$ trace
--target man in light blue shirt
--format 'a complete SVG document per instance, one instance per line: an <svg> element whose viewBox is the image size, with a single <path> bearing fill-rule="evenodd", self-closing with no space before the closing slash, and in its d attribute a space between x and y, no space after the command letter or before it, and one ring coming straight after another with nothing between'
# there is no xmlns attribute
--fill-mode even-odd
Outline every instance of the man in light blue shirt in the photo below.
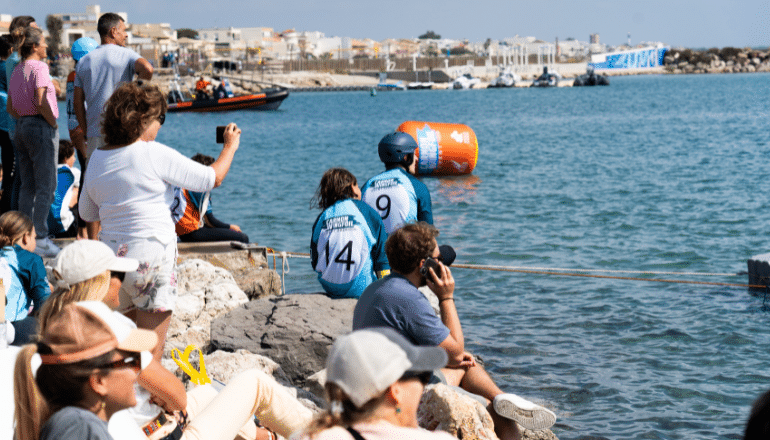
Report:
<svg viewBox="0 0 770 440"><path fill-rule="evenodd" d="M104 145L101 130L102 113L105 104L120 83L132 81L135 73L141 79L148 80L152 79L153 67L148 61L132 50L125 47L127 39L126 24L120 16L114 13L106 13L99 18L97 27L102 44L79 60L76 71L74 94L74 108L77 119L87 138L87 159L95 149Z"/></svg>

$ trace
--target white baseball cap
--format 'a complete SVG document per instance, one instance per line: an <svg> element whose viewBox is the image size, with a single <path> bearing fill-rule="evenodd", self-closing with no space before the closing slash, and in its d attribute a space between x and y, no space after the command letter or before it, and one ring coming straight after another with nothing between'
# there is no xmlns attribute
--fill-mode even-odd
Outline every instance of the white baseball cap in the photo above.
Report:
<svg viewBox="0 0 770 440"><path fill-rule="evenodd" d="M62 249L53 262L53 269L65 283L72 285L92 278L108 270L118 272L132 272L137 270L139 264L137 260L131 258L117 257L107 245L99 241L91 240L78 240Z"/></svg>
<svg viewBox="0 0 770 440"><path fill-rule="evenodd" d="M340 387L356 406L360 407L367 402L383 393L388 387L397 381L407 372L427 372L446 366L448 358L445 350L439 347L423 347L414 345L395 330L388 328L370 328L363 330L355 331L338 339L333 345L327 358L326 366L327 382L335 384Z"/></svg>

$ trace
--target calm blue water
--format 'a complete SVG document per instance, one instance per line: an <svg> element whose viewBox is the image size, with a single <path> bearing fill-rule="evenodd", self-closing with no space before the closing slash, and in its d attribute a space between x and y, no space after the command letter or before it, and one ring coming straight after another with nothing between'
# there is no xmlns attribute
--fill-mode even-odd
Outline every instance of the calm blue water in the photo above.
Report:
<svg viewBox="0 0 770 440"><path fill-rule="evenodd" d="M770 75L646 76L613 78L611 87L532 90L425 91L382 93L373 98L364 92L292 94L277 112L169 115L157 139L189 155L199 151L216 156L215 127L233 121L243 128L243 140L226 183L213 194L216 216L240 224L255 242L280 250L308 252L311 225L319 211L309 209L309 201L325 169L344 165L362 182L382 169L375 150L379 139L407 119L463 123L474 129L480 144L479 164L471 177L425 179L433 197L435 222L442 232L440 241L456 246L459 263L621 270L736 272L745 270L747 257L769 251L768 111ZM553 431L562 439L740 439L751 402L770 385L770 306L744 288L564 277L469 270L454 269L459 308L468 347L485 359L488 369L503 388L552 407L560 418ZM288 292L311 292L320 290L308 260L293 259L286 280ZM746 283L746 277L698 277L685 279Z"/></svg>

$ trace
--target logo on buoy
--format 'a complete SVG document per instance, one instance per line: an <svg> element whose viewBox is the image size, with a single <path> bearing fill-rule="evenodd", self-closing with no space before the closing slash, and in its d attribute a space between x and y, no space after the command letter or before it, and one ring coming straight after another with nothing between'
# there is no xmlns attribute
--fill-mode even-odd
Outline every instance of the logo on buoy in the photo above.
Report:
<svg viewBox="0 0 770 440"><path fill-rule="evenodd" d="M426 124L423 129L417 129L417 141L419 148L419 174L428 174L432 172L437 168L439 160L439 141L437 136L437 132L433 130Z"/></svg>

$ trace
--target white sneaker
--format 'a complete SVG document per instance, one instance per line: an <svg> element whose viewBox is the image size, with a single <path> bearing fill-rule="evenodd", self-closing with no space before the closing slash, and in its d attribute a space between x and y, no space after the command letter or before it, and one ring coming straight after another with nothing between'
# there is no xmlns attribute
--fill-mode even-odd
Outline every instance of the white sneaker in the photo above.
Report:
<svg viewBox="0 0 770 440"><path fill-rule="evenodd" d="M50 238L46 237L41 239L36 239L36 247L34 253L42 257L53 258L57 256L61 249L50 239Z"/></svg>
<svg viewBox="0 0 770 440"><path fill-rule="evenodd" d="M513 394L506 393L496 396L493 401L493 405L495 412L501 416L515 421L523 427L527 429L536 431L550 428L556 422L556 415L551 411L539 405L533 403Z"/></svg>

